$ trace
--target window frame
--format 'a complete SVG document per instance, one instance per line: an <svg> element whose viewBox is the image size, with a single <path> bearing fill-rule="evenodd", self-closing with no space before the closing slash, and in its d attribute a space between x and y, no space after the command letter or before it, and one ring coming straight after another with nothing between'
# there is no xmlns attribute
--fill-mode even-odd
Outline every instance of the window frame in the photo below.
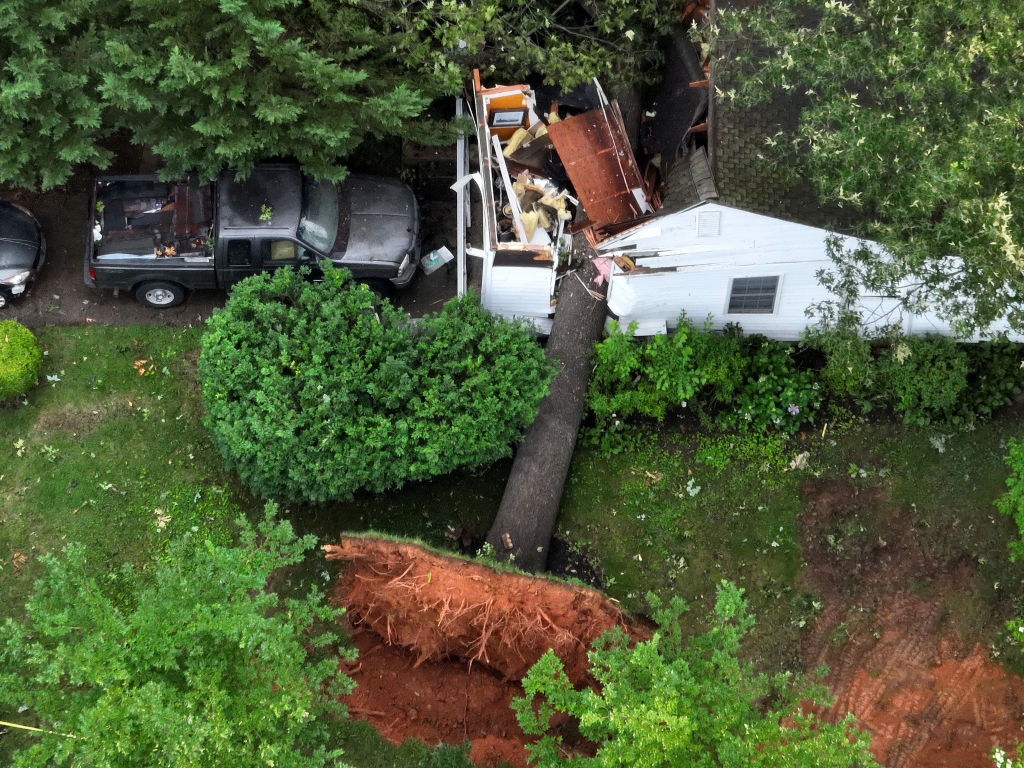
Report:
<svg viewBox="0 0 1024 768"><path fill-rule="evenodd" d="M730 278L725 304L725 315L774 315L778 313L780 291L784 276L778 275L750 275ZM734 296L738 281L752 281L754 280L775 280L775 285L772 293L771 305L770 309L754 308L733 309L734 298L745 298ZM766 295L768 291L762 291L755 294L746 294L746 296L761 296Z"/></svg>

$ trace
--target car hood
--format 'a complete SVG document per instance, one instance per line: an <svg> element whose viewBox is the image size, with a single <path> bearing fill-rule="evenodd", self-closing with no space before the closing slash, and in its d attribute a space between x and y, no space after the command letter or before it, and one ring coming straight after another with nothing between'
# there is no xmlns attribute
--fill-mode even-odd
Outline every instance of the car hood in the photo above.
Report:
<svg viewBox="0 0 1024 768"><path fill-rule="evenodd" d="M418 234L418 206L412 190L400 181L375 176L349 175L339 189L340 222L338 239L331 258L346 261L381 261L399 263L415 246Z"/></svg>
<svg viewBox="0 0 1024 768"><path fill-rule="evenodd" d="M0 202L0 270L29 269L34 267L40 244L40 235L37 223L32 216L10 203Z"/></svg>

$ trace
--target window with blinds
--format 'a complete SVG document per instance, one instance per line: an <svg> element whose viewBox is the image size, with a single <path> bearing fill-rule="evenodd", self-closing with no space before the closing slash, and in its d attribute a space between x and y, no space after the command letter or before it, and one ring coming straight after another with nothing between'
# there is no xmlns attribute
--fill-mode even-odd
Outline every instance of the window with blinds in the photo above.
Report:
<svg viewBox="0 0 1024 768"><path fill-rule="evenodd" d="M760 313L769 314L774 311L779 281L779 276L733 278L731 287L727 314L749 314Z"/></svg>

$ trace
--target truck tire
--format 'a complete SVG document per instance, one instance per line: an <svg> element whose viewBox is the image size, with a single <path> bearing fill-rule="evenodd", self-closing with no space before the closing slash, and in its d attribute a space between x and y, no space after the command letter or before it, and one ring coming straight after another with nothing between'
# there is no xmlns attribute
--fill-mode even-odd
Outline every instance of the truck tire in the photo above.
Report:
<svg viewBox="0 0 1024 768"><path fill-rule="evenodd" d="M385 299L390 299L394 298L396 291L394 286L389 280L378 278L368 278L357 281L367 286L378 298Z"/></svg>
<svg viewBox="0 0 1024 768"><path fill-rule="evenodd" d="M135 292L135 296L139 303L150 308L164 309L179 305L185 300L185 289L179 285L168 282L147 282L139 285Z"/></svg>

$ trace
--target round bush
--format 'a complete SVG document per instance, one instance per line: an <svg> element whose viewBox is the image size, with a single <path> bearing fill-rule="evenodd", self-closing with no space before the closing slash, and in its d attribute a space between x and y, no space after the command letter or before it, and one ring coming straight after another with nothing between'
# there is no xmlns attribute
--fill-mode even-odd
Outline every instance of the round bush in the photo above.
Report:
<svg viewBox="0 0 1024 768"><path fill-rule="evenodd" d="M793 434L805 423L812 422L821 402L820 388L811 372L798 370L792 356L793 347L757 334L743 340L748 353L743 381L739 384L729 409L718 414L719 426L741 430L776 431Z"/></svg>
<svg viewBox="0 0 1024 768"><path fill-rule="evenodd" d="M12 320L0 321L0 401L25 394L36 382L42 362L42 353L35 336L28 328Z"/></svg>
<svg viewBox="0 0 1024 768"><path fill-rule="evenodd" d="M901 414L905 423L923 425L936 421L947 421L967 385L968 371L968 357L962 347L949 338L938 336L905 338L894 344L881 361L880 369L884 390L895 410Z"/></svg>
<svg viewBox="0 0 1024 768"><path fill-rule="evenodd" d="M440 314L416 324L386 301L380 302L364 286L353 283L347 273L327 268L322 283L310 283L298 273L285 269L247 279L236 286L224 310L211 318L203 338L199 366L208 429L229 467L260 495L284 501L322 502L351 497L356 490L380 491L448 472L460 466L481 466L511 454L511 446L533 419L552 375L552 367L526 328L491 316L472 295L448 304Z"/></svg>

